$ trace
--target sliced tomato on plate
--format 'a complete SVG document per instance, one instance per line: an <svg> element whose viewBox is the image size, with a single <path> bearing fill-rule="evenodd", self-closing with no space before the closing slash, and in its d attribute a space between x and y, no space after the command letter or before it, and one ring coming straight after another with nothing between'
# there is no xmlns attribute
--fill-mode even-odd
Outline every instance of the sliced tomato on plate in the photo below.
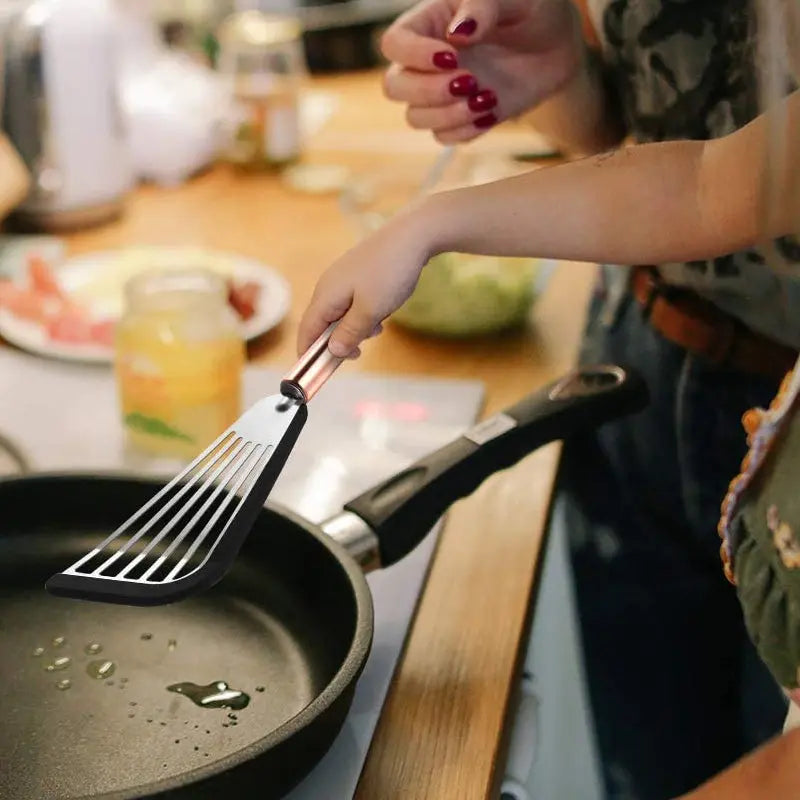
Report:
<svg viewBox="0 0 800 800"><path fill-rule="evenodd" d="M116 323L114 320L101 320L93 323L91 327L91 339L93 343L101 346L111 348L114 344L114 339Z"/></svg>
<svg viewBox="0 0 800 800"><path fill-rule="evenodd" d="M72 310L65 310L49 319L46 324L46 332L51 341L66 344L89 344L94 342L93 329L94 323L83 314Z"/></svg>
<svg viewBox="0 0 800 800"><path fill-rule="evenodd" d="M0 281L0 308L4 308L19 318L39 323L43 322L48 318L51 304L48 302L48 298L37 293L30 289L22 287L10 281Z"/></svg>
<svg viewBox="0 0 800 800"><path fill-rule="evenodd" d="M49 265L41 257L36 254L30 254L28 257L28 277L31 289L38 294L43 296L56 298L63 302L67 302L67 297L57 280L53 271Z"/></svg>
<svg viewBox="0 0 800 800"><path fill-rule="evenodd" d="M242 320L247 321L256 313L257 304L260 295L261 287L256 282L247 282L239 284L230 281L229 286L229 302Z"/></svg>

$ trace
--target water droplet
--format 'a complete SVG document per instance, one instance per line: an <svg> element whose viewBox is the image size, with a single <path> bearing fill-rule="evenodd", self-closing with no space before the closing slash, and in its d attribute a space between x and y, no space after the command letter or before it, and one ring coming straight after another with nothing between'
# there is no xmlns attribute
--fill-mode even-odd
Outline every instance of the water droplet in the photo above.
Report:
<svg viewBox="0 0 800 800"><path fill-rule="evenodd" d="M62 636L58 636L60 637L55 637L52 641L53 646L58 648L63 647L66 643L66 638Z"/></svg>
<svg viewBox="0 0 800 800"><path fill-rule="evenodd" d="M167 724L166 722L162 721L160 723L161 726L166 726Z"/></svg>
<svg viewBox="0 0 800 800"><path fill-rule="evenodd" d="M147 723L152 723L153 721L153 719L149 718L145 721L147 721Z"/></svg>
<svg viewBox="0 0 800 800"><path fill-rule="evenodd" d="M57 671L61 671L67 669L71 663L71 659L68 657L60 657L55 659L52 663L47 665L45 669L49 672Z"/></svg>
<svg viewBox="0 0 800 800"><path fill-rule="evenodd" d="M152 633L146 632L141 634L140 639L144 641L148 641L152 639L153 637Z"/></svg>
<svg viewBox="0 0 800 800"><path fill-rule="evenodd" d="M202 754L205 756L203 757L208 757L209 754L207 753Z"/></svg>
<svg viewBox="0 0 800 800"><path fill-rule="evenodd" d="M199 751L199 746L194 746L194 750L196 751Z"/></svg>
<svg viewBox="0 0 800 800"><path fill-rule="evenodd" d="M265 687L263 686L257 686L256 689L257 692L262 693L265 691Z"/></svg>
<svg viewBox="0 0 800 800"><path fill-rule="evenodd" d="M129 704L130 706L135 707L137 704L138 703L134 701L130 701Z"/></svg>
<svg viewBox="0 0 800 800"><path fill-rule="evenodd" d="M180 739L176 739L175 742L177 744L179 744L181 740Z"/></svg>
<svg viewBox="0 0 800 800"><path fill-rule="evenodd" d="M103 648L101 644L96 642L89 642L84 648L84 653L87 655L96 655L102 652Z"/></svg>
<svg viewBox="0 0 800 800"><path fill-rule="evenodd" d="M224 723L223 722L222 727L227 728L229 727L229 723Z"/></svg>
<svg viewBox="0 0 800 800"><path fill-rule="evenodd" d="M56 688L63 691L68 690L71 686L71 681L68 679L62 679L56 683Z"/></svg>
<svg viewBox="0 0 800 800"><path fill-rule="evenodd" d="M209 730L204 731L207 733L205 734L209 734L212 732Z"/></svg>
<svg viewBox="0 0 800 800"><path fill-rule="evenodd" d="M135 718L135 713L129 713L128 716L128 718Z"/></svg>
<svg viewBox="0 0 800 800"><path fill-rule="evenodd" d="M236 720L238 719L236 714L231 712L232 713L228 713L228 718L232 720Z"/></svg>
<svg viewBox="0 0 800 800"><path fill-rule="evenodd" d="M169 651L173 651L177 648L177 643L176 639L169 639L168 644L168 649Z"/></svg>
<svg viewBox="0 0 800 800"><path fill-rule="evenodd" d="M129 679L127 677L122 677L120 680L121 685L122 684L126 684L127 683Z"/></svg>
<svg viewBox="0 0 800 800"><path fill-rule="evenodd" d="M35 657L41 657L44 653L46 648L42 647L36 647L32 652L32 656Z"/></svg>
<svg viewBox="0 0 800 800"><path fill-rule="evenodd" d="M114 674L117 665L113 661L102 659L89 662L86 667L86 673L91 677L100 680L108 678ZM111 686L114 685L114 681L107 681L107 685Z"/></svg>
<svg viewBox="0 0 800 800"><path fill-rule="evenodd" d="M168 691L184 695L197 705L204 708L229 708L235 710L241 710L249 704L250 698L246 693L229 687L224 681L215 681L205 686L187 682L173 684L167 687Z"/></svg>

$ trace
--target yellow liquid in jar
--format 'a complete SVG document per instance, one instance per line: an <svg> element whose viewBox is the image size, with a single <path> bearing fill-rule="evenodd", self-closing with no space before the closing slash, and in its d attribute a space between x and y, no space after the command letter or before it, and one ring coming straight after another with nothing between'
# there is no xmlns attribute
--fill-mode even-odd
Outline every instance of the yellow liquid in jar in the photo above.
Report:
<svg viewBox="0 0 800 800"><path fill-rule="evenodd" d="M197 316L193 319L180 309L162 309L127 318L118 326L116 346L116 371L123 422L130 447L152 455L188 460L196 456L237 419L241 412L241 376L245 358L244 344L235 330L211 335L207 323Z"/></svg>

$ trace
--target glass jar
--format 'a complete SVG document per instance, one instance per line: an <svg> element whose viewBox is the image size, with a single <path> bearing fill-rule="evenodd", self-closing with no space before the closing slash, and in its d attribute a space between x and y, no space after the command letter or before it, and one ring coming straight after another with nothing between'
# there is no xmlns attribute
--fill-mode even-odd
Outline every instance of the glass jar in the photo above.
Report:
<svg viewBox="0 0 800 800"><path fill-rule="evenodd" d="M240 166L251 168L280 168L298 160L301 150L299 95L306 70L300 22L296 18L250 10L231 15L219 29L219 68L230 84L236 110L236 117L227 152L228 160Z"/></svg>
<svg viewBox="0 0 800 800"><path fill-rule="evenodd" d="M128 453L190 461L237 419L241 412L241 382L246 352L239 324L227 301L227 286L220 276L201 270L146 272L129 281L125 290L126 307L116 331L115 369Z"/></svg>

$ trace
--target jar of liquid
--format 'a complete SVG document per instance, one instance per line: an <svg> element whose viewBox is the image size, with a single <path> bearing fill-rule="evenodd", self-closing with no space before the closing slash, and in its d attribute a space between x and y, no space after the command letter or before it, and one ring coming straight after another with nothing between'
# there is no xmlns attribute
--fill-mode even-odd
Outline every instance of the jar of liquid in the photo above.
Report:
<svg viewBox="0 0 800 800"><path fill-rule="evenodd" d="M132 279L126 286L126 307L116 333L115 368L128 454L187 461L195 457L239 417L241 411L241 383L245 349L238 322L227 301L227 288L223 279L212 273L199 270L144 273Z"/></svg>
<svg viewBox="0 0 800 800"><path fill-rule="evenodd" d="M292 17L251 10L232 14L222 25L219 32L219 69L229 82L233 97L236 117L227 151L228 160L243 167L274 169L281 168L297 160L301 151L299 96L306 69L300 21Z"/></svg>

